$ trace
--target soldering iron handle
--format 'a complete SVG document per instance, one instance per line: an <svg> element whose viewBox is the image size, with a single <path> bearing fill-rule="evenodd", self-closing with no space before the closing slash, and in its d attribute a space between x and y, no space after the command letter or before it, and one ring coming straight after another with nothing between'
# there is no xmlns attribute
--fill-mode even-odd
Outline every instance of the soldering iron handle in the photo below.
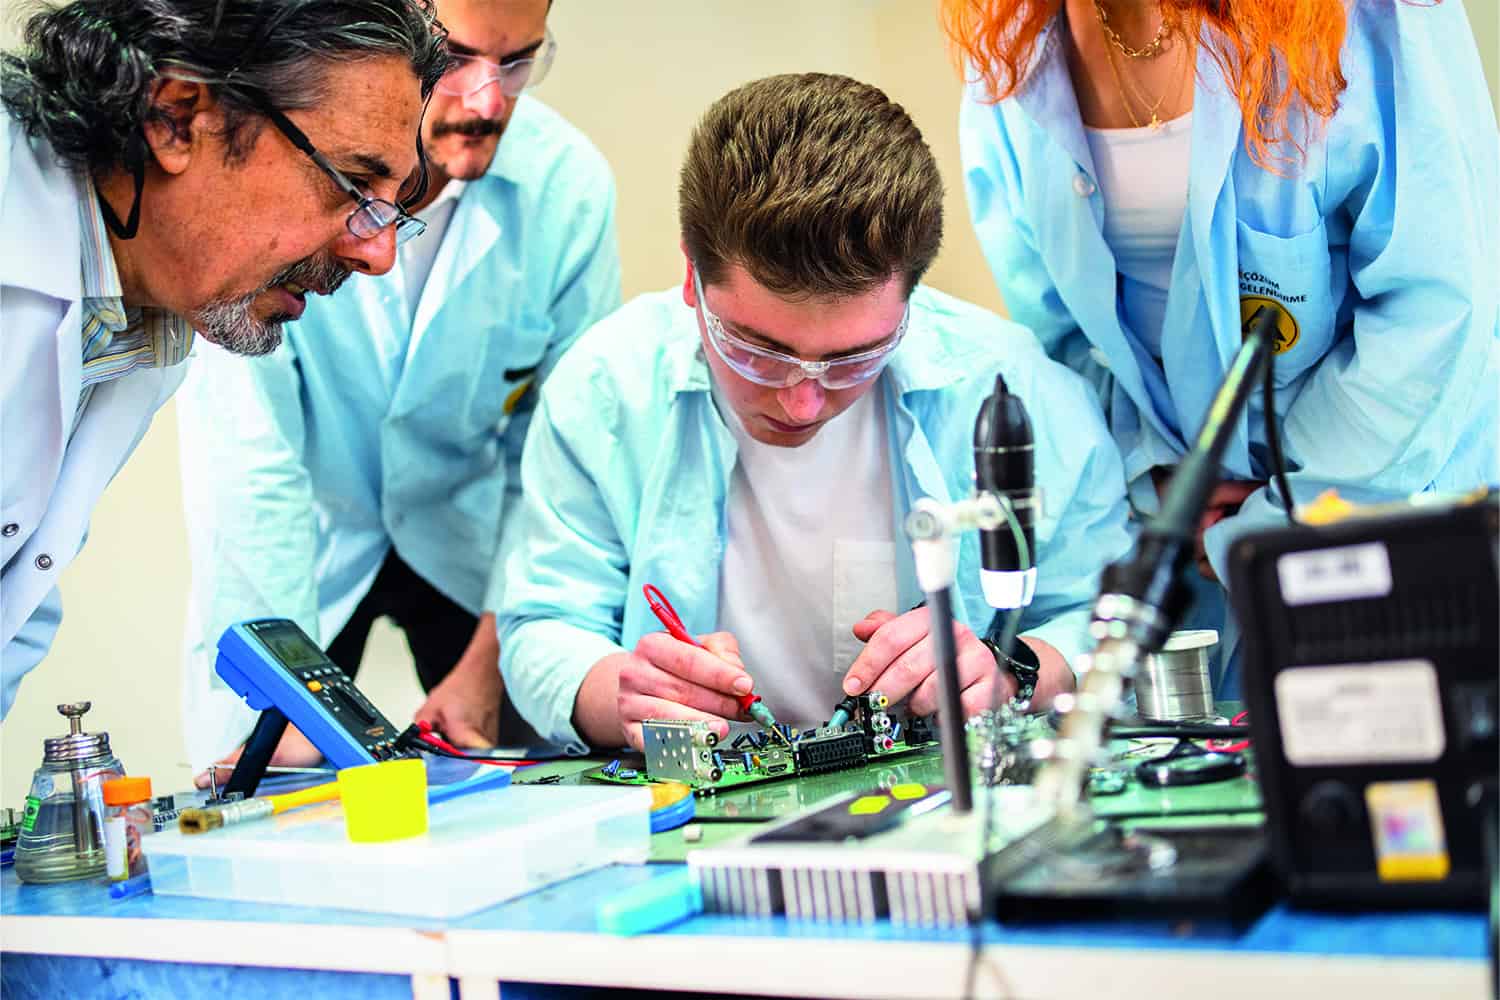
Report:
<svg viewBox="0 0 1500 1000"><path fill-rule="evenodd" d="M1248 397L1262 382L1264 368L1270 361L1276 328L1277 312L1262 305L1245 325L1243 343L1211 404L1192 447L1179 463L1164 494L1159 514L1150 523L1156 532L1193 536L1209 495L1219 481L1222 456L1244 410Z"/></svg>
<svg viewBox="0 0 1500 1000"><path fill-rule="evenodd" d="M953 812L962 814L972 810L972 799L964 715L961 699L953 625L951 589L947 587L924 594L930 615L929 631L934 644L939 698L938 722L944 766L945 781L950 791Z"/></svg>
<svg viewBox="0 0 1500 1000"><path fill-rule="evenodd" d="M1191 449L1181 460L1163 492L1160 511L1144 523L1133 551L1127 558L1106 567L1101 577L1101 597L1096 606L1096 617L1108 617L1101 609L1122 597L1152 611L1149 624L1131 632L1145 654L1156 650L1186 612L1192 593L1184 578L1193 559L1198 523L1211 493L1220 480L1222 456L1237 427L1251 393L1262 381L1262 371L1269 364L1276 326L1276 312L1261 306L1245 325L1245 340L1213 398Z"/></svg>

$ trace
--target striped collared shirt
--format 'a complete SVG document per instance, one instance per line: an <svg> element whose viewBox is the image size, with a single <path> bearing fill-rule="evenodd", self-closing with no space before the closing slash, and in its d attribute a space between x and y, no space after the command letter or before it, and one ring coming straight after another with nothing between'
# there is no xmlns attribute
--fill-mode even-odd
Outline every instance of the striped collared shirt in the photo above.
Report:
<svg viewBox="0 0 1500 1000"><path fill-rule="evenodd" d="M91 184L87 196L79 200L82 282L82 392L78 408L81 412L94 386L142 367L168 367L186 360L195 337L191 326L185 319L157 307L125 307L123 291L102 215Z"/></svg>

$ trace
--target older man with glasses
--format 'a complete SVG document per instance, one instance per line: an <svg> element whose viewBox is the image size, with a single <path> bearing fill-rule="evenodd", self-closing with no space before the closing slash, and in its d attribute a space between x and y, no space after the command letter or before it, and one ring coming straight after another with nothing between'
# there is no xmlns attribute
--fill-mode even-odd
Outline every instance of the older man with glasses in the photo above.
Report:
<svg viewBox="0 0 1500 1000"><path fill-rule="evenodd" d="M420 180L419 124L425 99L448 64L439 28L424 0L77 0L29 18L20 51L0 57L0 325L4 338L3 411L0 418L3 507L0 520L0 716L10 711L21 678L47 654L62 617L57 578L81 548L95 503L182 379L195 337L238 355L264 354L278 345L282 324L303 313L309 292L329 294L352 273L382 274L393 266L404 197ZM211 478L234 473L222 467L193 472Z"/></svg>
<svg viewBox="0 0 1500 1000"><path fill-rule="evenodd" d="M510 524L519 491L519 460L537 390L577 335L619 305L620 272L614 227L614 186L607 163L583 135L526 91L544 79L556 53L545 0L438 0L452 61L436 87L422 127L428 187L412 196L397 233L425 225L427 233L401 245L389 275L348 285L288 326L284 350L250 363L207 348L178 396L194 581L185 652L185 723L191 760L200 766L231 752L248 735L255 718L213 673L215 643L227 624L270 614L293 619L351 675L357 674L374 621L387 616L403 633L427 698L417 714L462 746L479 746L528 736L514 713L505 714L489 582L499 549L514 537ZM279 763L305 763L319 757L300 734L290 730L276 757ZM352 223L388 217L396 208L373 200ZM326 173L330 166L318 150L293 133L290 140ZM333 183L360 199L368 189L354 178ZM218 467L242 472L210 478L190 471Z"/></svg>
<svg viewBox="0 0 1500 1000"><path fill-rule="evenodd" d="M783 723L820 724L844 696L878 690L922 715L937 708L933 645L911 560L899 526L918 497L958 498L972 490L974 417L999 372L1029 405L1037 444L1035 468L1045 507L1036 529L1039 577L1015 653L1041 707L1074 682L1068 663L1081 649L1098 571L1129 548L1121 463L1085 383L1045 357L1027 330L919 284L942 240L942 186L933 157L909 117L878 90L843 77L811 74L760 79L712 105L691 139L678 193L685 276L680 288L635 300L586 334L563 361L542 395L523 462L525 499L520 544L510 559L500 620L502 665L510 696L545 738L562 744L640 747L642 719L703 719L724 736L744 693L757 692ZM978 542L970 536L959 549L958 653L964 707L970 713L1016 691L1017 679L979 638L992 618L980 592ZM665 594L706 649L663 633L642 591L650 583Z"/></svg>

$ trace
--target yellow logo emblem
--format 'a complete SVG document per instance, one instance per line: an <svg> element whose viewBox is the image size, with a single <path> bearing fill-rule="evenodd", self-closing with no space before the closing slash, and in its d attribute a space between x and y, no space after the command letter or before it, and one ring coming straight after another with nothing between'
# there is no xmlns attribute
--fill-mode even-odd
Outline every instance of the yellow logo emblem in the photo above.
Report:
<svg viewBox="0 0 1500 1000"><path fill-rule="evenodd" d="M1242 328L1255 313L1258 308L1264 306L1271 309L1276 315L1277 332L1274 347L1274 354L1281 354L1291 349L1299 340L1299 328L1295 319L1282 302L1273 298L1260 296L1242 296L1241 301L1241 316Z"/></svg>
<svg viewBox="0 0 1500 1000"><path fill-rule="evenodd" d="M515 411L532 387L534 380L528 378L509 393L503 404L503 413L507 415L511 414Z"/></svg>

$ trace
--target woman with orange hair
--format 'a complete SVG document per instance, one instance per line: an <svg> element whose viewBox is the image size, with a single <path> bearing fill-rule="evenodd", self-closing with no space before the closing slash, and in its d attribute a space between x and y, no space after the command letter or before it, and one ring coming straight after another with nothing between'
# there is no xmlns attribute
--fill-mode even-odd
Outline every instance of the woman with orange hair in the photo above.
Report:
<svg viewBox="0 0 1500 1000"><path fill-rule="evenodd" d="M971 215L1012 318L1032 327L1052 356L1090 377L1100 391L1139 511L1156 508L1155 485L1185 452L1242 337L1241 323L1261 305L1277 310L1276 407L1294 501L1306 504L1328 486L1359 502L1467 488L1497 481L1497 265L1497 132L1476 49L1460 0L1418 4L1401 0L944 0L942 19L970 82L961 113L961 143ZM1200 526L1200 572L1224 580L1228 542L1246 530L1282 523L1286 515L1268 482L1267 416L1258 397L1224 457L1224 478ZM1222 588L1203 585L1195 625L1224 618ZM1238 681L1220 672L1215 690L1233 695Z"/></svg>

